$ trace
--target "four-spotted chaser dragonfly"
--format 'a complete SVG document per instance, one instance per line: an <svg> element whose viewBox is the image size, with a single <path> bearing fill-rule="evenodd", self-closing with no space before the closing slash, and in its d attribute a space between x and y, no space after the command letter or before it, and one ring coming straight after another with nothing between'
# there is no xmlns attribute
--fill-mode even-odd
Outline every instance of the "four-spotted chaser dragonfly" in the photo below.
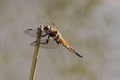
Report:
<svg viewBox="0 0 120 80"><path fill-rule="evenodd" d="M56 28L54 24L52 25L55 27L51 27L47 25L45 26L44 26L40 24L38 27L40 27L42 32L41 38L40 45L41 48L45 48L50 49L57 48L59 45L60 44L67 48L69 50L76 55L80 57L84 57L82 56L77 52L79 51L77 51L68 44L61 35L57 28ZM32 37L36 37L37 35L37 30L35 29L27 29L25 32L26 34L32 36ZM31 43L32 46L35 46L37 43L37 41L33 41L35 42Z"/></svg>

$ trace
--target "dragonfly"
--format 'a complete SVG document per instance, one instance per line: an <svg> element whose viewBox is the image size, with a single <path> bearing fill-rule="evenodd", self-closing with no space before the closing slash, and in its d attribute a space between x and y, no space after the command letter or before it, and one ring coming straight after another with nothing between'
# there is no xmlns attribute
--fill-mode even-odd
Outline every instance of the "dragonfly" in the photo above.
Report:
<svg viewBox="0 0 120 80"><path fill-rule="evenodd" d="M40 44L40 48L53 49L57 48L60 44L73 53L79 57L83 58L83 56L79 54L79 52L73 48L73 47L69 45L67 41L64 39L57 28L53 22L53 27L49 26L50 25L45 25L45 26L41 24L37 26L41 28L42 34L39 36L41 36L41 40L39 44ZM26 29L24 33L30 36L35 37L37 36L37 29L27 29L27 31ZM35 41L31 43L32 46L36 46L37 43L38 45L37 41Z"/></svg>

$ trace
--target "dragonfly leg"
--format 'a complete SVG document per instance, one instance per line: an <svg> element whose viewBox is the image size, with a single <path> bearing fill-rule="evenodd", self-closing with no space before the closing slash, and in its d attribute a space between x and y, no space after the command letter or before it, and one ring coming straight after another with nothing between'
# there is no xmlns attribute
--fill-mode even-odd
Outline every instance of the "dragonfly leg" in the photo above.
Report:
<svg viewBox="0 0 120 80"><path fill-rule="evenodd" d="M58 45L60 43L59 38L58 39L54 39Z"/></svg>
<svg viewBox="0 0 120 80"><path fill-rule="evenodd" d="M59 44L60 42L56 40L56 43Z"/></svg>
<svg viewBox="0 0 120 80"><path fill-rule="evenodd" d="M44 42L40 42L40 44L48 44L49 40L47 38Z"/></svg>
<svg viewBox="0 0 120 80"><path fill-rule="evenodd" d="M48 35L48 33L45 34L40 36L43 37L44 37Z"/></svg>
<svg viewBox="0 0 120 80"><path fill-rule="evenodd" d="M48 33L42 35L41 33L37 32L37 34L41 34L41 37L44 37L48 35Z"/></svg>
<svg viewBox="0 0 120 80"><path fill-rule="evenodd" d="M49 42L50 36L48 34L48 38L46 40L47 44Z"/></svg>
<svg viewBox="0 0 120 80"><path fill-rule="evenodd" d="M48 39L47 37L46 41L39 43L42 44L48 44L50 36L48 36Z"/></svg>
<svg viewBox="0 0 120 80"><path fill-rule="evenodd" d="M60 43L59 38L59 36L56 36L54 39L58 45Z"/></svg>

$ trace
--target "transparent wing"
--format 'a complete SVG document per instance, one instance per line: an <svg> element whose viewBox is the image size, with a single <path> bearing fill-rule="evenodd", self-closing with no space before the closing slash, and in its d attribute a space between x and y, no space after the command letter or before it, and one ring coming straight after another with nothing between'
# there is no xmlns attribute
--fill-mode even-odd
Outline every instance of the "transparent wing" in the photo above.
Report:
<svg viewBox="0 0 120 80"><path fill-rule="evenodd" d="M37 35L37 29L28 29L24 31L24 33L32 37L36 37ZM47 35L43 37L40 38L44 39L48 37L48 35ZM42 35L47 34L44 32L42 32Z"/></svg>
<svg viewBox="0 0 120 80"><path fill-rule="evenodd" d="M54 49L58 47L60 45L56 43L57 42L52 39L49 39L49 42L47 44L46 40L48 39L41 39L40 46L40 48L50 49ZM37 46L38 45L37 41L35 41L29 45L33 46Z"/></svg>
<svg viewBox="0 0 120 80"><path fill-rule="evenodd" d="M57 41L55 41L51 38L50 38L48 43L46 42L48 35L44 37L41 37L40 47L42 48L51 49L57 48L59 45L55 42ZM28 29L24 31L24 33L32 37L36 37L37 35L37 29ZM31 43L32 46L37 46L38 45L37 41L33 41L35 42ZM45 34L43 31L42 34Z"/></svg>
<svg viewBox="0 0 120 80"><path fill-rule="evenodd" d="M28 29L24 31L24 33L32 37L36 37L37 35L37 30L35 29Z"/></svg>

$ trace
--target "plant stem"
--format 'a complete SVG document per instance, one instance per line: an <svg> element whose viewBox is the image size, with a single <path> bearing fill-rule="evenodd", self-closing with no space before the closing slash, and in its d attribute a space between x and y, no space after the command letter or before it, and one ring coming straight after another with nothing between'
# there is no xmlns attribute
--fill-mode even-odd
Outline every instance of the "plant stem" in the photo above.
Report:
<svg viewBox="0 0 120 80"><path fill-rule="evenodd" d="M41 28L38 28L37 32L36 41L37 41L36 45L34 49L34 53L33 57L32 64L30 72L29 80L34 80L35 75L35 71L38 58L38 54L40 45L41 35L42 33Z"/></svg>

